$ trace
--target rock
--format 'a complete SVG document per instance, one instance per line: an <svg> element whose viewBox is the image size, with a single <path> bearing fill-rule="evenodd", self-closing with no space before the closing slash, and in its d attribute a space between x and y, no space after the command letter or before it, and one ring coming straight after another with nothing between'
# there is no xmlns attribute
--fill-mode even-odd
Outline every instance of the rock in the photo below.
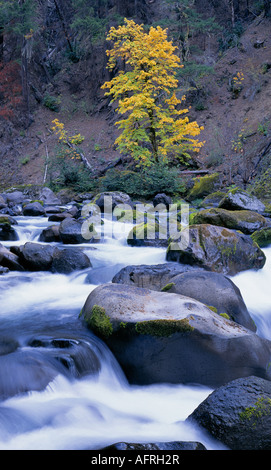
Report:
<svg viewBox="0 0 271 470"><path fill-rule="evenodd" d="M167 230L163 228L162 224L154 223L145 223L143 222L134 226L131 230L128 235L127 240L128 245L133 246L141 246L162 247L168 247L168 237Z"/></svg>
<svg viewBox="0 0 271 470"><path fill-rule="evenodd" d="M178 451L189 450L207 450L205 446L199 442L181 441L174 441L170 442L166 442L144 443L135 443L119 442L106 447L100 450L112 451L136 450L144 451L145 450L153 450L157 451L162 450Z"/></svg>
<svg viewBox="0 0 271 470"><path fill-rule="evenodd" d="M26 216L44 216L45 214L45 210L41 203L37 201L36 201L26 204L23 208L23 215Z"/></svg>
<svg viewBox="0 0 271 470"><path fill-rule="evenodd" d="M112 282L132 285L153 290L179 294L195 299L206 305L215 309L218 314L227 314L230 319L241 325L256 332L256 326L249 313L243 299L239 288L228 278L222 274L198 269L194 268L185 270L185 266L180 265L180 271L167 268L167 265L149 266L129 266L123 269L113 277Z"/></svg>
<svg viewBox="0 0 271 470"><path fill-rule="evenodd" d="M220 203L218 207L231 210L249 210L262 213L265 211L265 205L255 196L249 195L246 191L238 190L230 190L224 197Z"/></svg>
<svg viewBox="0 0 271 470"><path fill-rule="evenodd" d="M23 192L19 191L12 191L14 192L6 193L5 196L6 202L9 206L22 204L25 199Z"/></svg>
<svg viewBox="0 0 271 470"><path fill-rule="evenodd" d="M26 270L33 271L46 271L50 270L53 260L55 247L48 245L38 244L40 243L27 242L24 246L20 247L19 256L19 260L22 265Z"/></svg>
<svg viewBox="0 0 271 470"><path fill-rule="evenodd" d="M125 204L131 206L132 206L132 202L130 197L128 194L121 192L112 192L108 191L110 192L104 192L99 194L94 198L92 202L94 203L100 208L101 212L111 212L117 205L121 204ZM106 202L106 206L105 208L105 204Z"/></svg>
<svg viewBox="0 0 271 470"><path fill-rule="evenodd" d="M68 217L71 218L72 218L72 215L66 211L62 212L60 212L49 215L48 220L49 221L61 222Z"/></svg>
<svg viewBox="0 0 271 470"><path fill-rule="evenodd" d="M243 378L239 378L217 389L206 398L187 419L188 422L196 423L210 433L214 437L222 442L232 450L271 450L271 381L254 376Z"/></svg>
<svg viewBox="0 0 271 470"><path fill-rule="evenodd" d="M251 234L257 230L267 226L267 220L261 215L251 210L230 210L218 208L212 208L200 211L192 215L193 224L208 224L220 226L225 227L230 229L239 230L246 234Z"/></svg>
<svg viewBox="0 0 271 470"><path fill-rule="evenodd" d="M87 243L98 242L99 238L93 226L90 228L90 232L88 233L85 232L86 228L81 220L75 220L74 218L66 217L60 224L59 228L59 232L60 240L65 244L74 244ZM86 234L84 237L84 232ZM87 223L87 221L84 222Z"/></svg>
<svg viewBox="0 0 271 470"><path fill-rule="evenodd" d="M210 194L217 191L219 189L220 183L220 177L219 173L215 173L210 175L206 175L201 177L194 178L194 184L192 188L187 197L187 200L192 201L196 199L200 199L205 197Z"/></svg>
<svg viewBox="0 0 271 470"><path fill-rule="evenodd" d="M0 240L3 241L13 241L18 240L18 236L15 230L12 226L12 223L17 224L17 221L8 216L1 216L0 219Z"/></svg>
<svg viewBox="0 0 271 470"><path fill-rule="evenodd" d="M60 198L58 198L50 188L46 187L44 187L41 191L39 197L40 200L49 205L57 205L61 204L61 202Z"/></svg>
<svg viewBox="0 0 271 470"><path fill-rule="evenodd" d="M268 366L271 354L271 342L258 336L253 332L215 313L205 305L193 299L177 294L153 291L127 285L115 284L104 284L94 289L89 295L81 312L81 317L88 327L107 344L118 361L130 382L136 384L167 383L196 383L212 387L217 387L239 377L253 375L269 378Z"/></svg>
<svg viewBox="0 0 271 470"><path fill-rule="evenodd" d="M225 193L221 191L217 191L208 195L205 197L200 205L201 208L205 208L218 207L219 205L219 204L225 195Z"/></svg>
<svg viewBox="0 0 271 470"><path fill-rule="evenodd" d="M6 208L7 206L6 200L3 198L4 197L0 195L0 210Z"/></svg>
<svg viewBox="0 0 271 470"><path fill-rule="evenodd" d="M91 267L91 263L88 257L82 250L75 248L66 248L62 249L58 249L54 250L53 261L50 270L53 272L68 274L74 271L86 269Z"/></svg>
<svg viewBox="0 0 271 470"><path fill-rule="evenodd" d="M19 257L15 254L2 245L0 243L0 265L13 271L24 271L24 269L20 262Z"/></svg>
<svg viewBox="0 0 271 470"><path fill-rule="evenodd" d="M270 245L271 243L271 227L266 227L268 228L263 228L254 232L251 236L252 240L258 244L260 246L258 247L264 248Z"/></svg>
<svg viewBox="0 0 271 470"><path fill-rule="evenodd" d="M143 288L160 291L167 284L177 275L184 272L191 271L198 273L201 269L196 266L195 267L188 265L175 263L174 261L162 264L154 265L130 265L123 268L113 277L112 282L120 284L128 284Z"/></svg>
<svg viewBox="0 0 271 470"><path fill-rule="evenodd" d="M52 225L42 230L41 235L40 233L39 241L49 243L55 242L59 242L60 240L59 229L59 225Z"/></svg>
<svg viewBox="0 0 271 470"><path fill-rule="evenodd" d="M160 193L156 195L153 200L153 205L154 207L160 204L166 205L167 210L172 203L172 200L170 196L169 196L164 193Z"/></svg>
<svg viewBox="0 0 271 470"><path fill-rule="evenodd" d="M192 225L183 230L180 242L171 242L168 249L166 257L167 261L174 261L185 264L196 265L215 272L219 272L229 275L234 275L244 270L253 269L260 269L264 266L266 259L265 255L256 243L249 236L239 232L225 228L208 224Z"/></svg>

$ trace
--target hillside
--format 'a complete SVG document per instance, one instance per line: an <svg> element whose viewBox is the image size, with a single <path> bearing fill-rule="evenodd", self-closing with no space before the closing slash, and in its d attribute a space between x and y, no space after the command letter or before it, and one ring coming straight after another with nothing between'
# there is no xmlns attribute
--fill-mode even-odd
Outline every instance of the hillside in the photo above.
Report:
<svg viewBox="0 0 271 470"><path fill-rule="evenodd" d="M234 184L244 187L268 167L271 150L271 85L270 33L271 21L267 8L252 5L247 9L248 2L237 2L234 20L228 2L189 1L175 2L159 0L117 1L93 2L100 7L97 18L104 21L107 29L125 16L133 18L139 22L168 27L168 34L179 48L180 54L184 52L182 5L186 6L202 21L211 16L217 26L206 33L193 24L194 30L189 37L189 55L184 62L183 74L179 78L179 94L186 94L186 106L190 106L189 118L204 126L200 139L206 143L192 163L191 169L205 169L210 172L220 172L222 186ZM79 147L94 170L91 177L104 175L109 164L120 159L114 144L117 134L115 113L99 87L107 79L105 34L90 45L88 36L73 33L81 53L74 61L67 54L67 38L65 34L74 20L76 0L67 2L69 8L65 8L59 0L50 11L46 1L39 2L43 8L38 11L39 28L33 35L35 40L31 56L28 61L28 107L15 104L12 117L1 118L1 140L0 145L1 159L0 180L2 188L25 184L49 184L58 158L57 139L51 130L53 120L57 118L71 135L80 133L85 138ZM20 58L21 49L11 50L14 32L6 34L2 59L4 65ZM119 162L118 169L134 168L128 157ZM234 77L239 77L240 85L236 87ZM2 91L2 106L6 103ZM57 6L61 8L62 15L58 14Z"/></svg>

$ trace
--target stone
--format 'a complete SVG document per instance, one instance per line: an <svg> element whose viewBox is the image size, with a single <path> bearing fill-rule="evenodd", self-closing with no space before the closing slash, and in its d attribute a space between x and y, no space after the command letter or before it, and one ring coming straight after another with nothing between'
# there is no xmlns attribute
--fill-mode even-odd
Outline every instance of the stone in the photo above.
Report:
<svg viewBox="0 0 271 470"><path fill-rule="evenodd" d="M113 210L117 205L124 204L131 206L132 206L132 202L130 197L128 194L121 192L117 192L119 191L113 192L109 191L107 192L99 193L93 200L92 202L98 206L102 212L106 211L107 212ZM109 201L108 207L105 207L105 201L106 201L105 197L108 197L107 201Z"/></svg>
<svg viewBox="0 0 271 470"><path fill-rule="evenodd" d="M13 253L1 244L0 245L0 265L12 271L24 271L24 269L20 262L19 257L19 256L14 253Z"/></svg>
<svg viewBox="0 0 271 470"><path fill-rule="evenodd" d="M19 256L19 260L22 265L26 270L35 271L46 271L50 270L52 265L55 247L49 245L45 245L38 243L28 242L23 245L25 246L20 247Z"/></svg>
<svg viewBox="0 0 271 470"><path fill-rule="evenodd" d="M219 207L222 208L232 210L249 210L262 213L265 211L265 205L255 196L249 194L245 191L236 189L238 190L232 190L228 192L220 202Z"/></svg>
<svg viewBox="0 0 271 470"><path fill-rule="evenodd" d="M202 210L192 215L193 224L208 224L220 226L235 230L239 230L246 234L251 234L257 230L267 226L267 220L261 215L254 211L250 210L230 210L219 208L213 208L209 209Z"/></svg>
<svg viewBox="0 0 271 470"><path fill-rule="evenodd" d="M167 210L172 203L172 200L170 196L169 196L164 193L160 193L156 195L153 200L153 205L154 207L160 204L166 205Z"/></svg>
<svg viewBox="0 0 271 470"><path fill-rule="evenodd" d="M199 199L204 198L210 194L217 191L219 189L220 183L220 177L219 173L213 173L213 174L200 177L194 178L194 184L192 188L187 197L187 201L192 201L196 199Z"/></svg>
<svg viewBox="0 0 271 470"><path fill-rule="evenodd" d="M192 225L184 229L180 241L172 241L168 248L166 257L167 261L175 261L181 263L199 266L211 271L221 273L232 276L242 271L250 269L260 269L264 266L266 259L264 252L259 247L256 243L254 243L250 236L237 231L222 227L209 224L201 224L199 225Z"/></svg>
<svg viewBox="0 0 271 470"><path fill-rule="evenodd" d="M43 187L41 191L39 197L40 200L49 205L57 205L61 204L61 201L50 188L46 187Z"/></svg>
<svg viewBox="0 0 271 470"><path fill-rule="evenodd" d="M168 263L169 265L147 266L143 265L135 266L128 266L119 271L112 279L113 283L127 284L158 291L165 291L169 293L177 293L195 299L208 306L214 308L218 314L227 314L230 319L241 325L256 332L256 326L249 313L243 299L239 289L232 280L222 274L208 271L174 263ZM179 265L179 271L170 265Z"/></svg>
<svg viewBox="0 0 271 470"><path fill-rule="evenodd" d="M207 450L205 446L199 442L185 441L173 441L169 442L165 442L143 443L135 443L119 442L106 447L101 450L110 451L122 451L126 450L143 451L156 450L154 451L168 450L172 451L197 450Z"/></svg>
<svg viewBox="0 0 271 470"><path fill-rule="evenodd" d="M65 244L74 244L85 243L87 240L84 239L82 235L81 228L82 230L82 223L70 217L66 217L60 224L59 228L59 232L60 240Z"/></svg>
<svg viewBox="0 0 271 470"><path fill-rule="evenodd" d="M58 242L60 242L59 227L59 225L52 225L48 227L44 229L43 229L39 237L39 241L47 243Z"/></svg>
<svg viewBox="0 0 271 470"><path fill-rule="evenodd" d="M65 248L63 249L56 249L54 252L52 264L50 270L53 272L68 274L74 271L87 269L87 268L91 267L91 263L88 257L82 250L75 248Z"/></svg>
<svg viewBox="0 0 271 470"><path fill-rule="evenodd" d="M23 215L26 216L44 216L45 214L45 210L41 203L37 201L36 201L28 203L24 206L23 207Z"/></svg>
<svg viewBox="0 0 271 470"><path fill-rule="evenodd" d="M239 378L228 383L214 391L196 408L186 421L190 423L195 423L223 443L231 450L271 450L271 382L262 378L254 376L250 376L245 378Z"/></svg>
<svg viewBox="0 0 271 470"><path fill-rule="evenodd" d="M271 243L271 227L265 227L267 228L263 228L252 233L251 237L253 241L257 243L260 246L258 247L264 248L270 245Z"/></svg>
<svg viewBox="0 0 271 470"><path fill-rule="evenodd" d="M189 297L165 292L158 292L132 286L111 283L98 286L89 295L82 309L80 316L84 324L105 342L120 364L130 383L141 385L155 383L196 383L212 387L218 387L238 377L253 375L270 378L269 366L271 355L271 342L258 336L253 332L219 315L202 303Z"/></svg>

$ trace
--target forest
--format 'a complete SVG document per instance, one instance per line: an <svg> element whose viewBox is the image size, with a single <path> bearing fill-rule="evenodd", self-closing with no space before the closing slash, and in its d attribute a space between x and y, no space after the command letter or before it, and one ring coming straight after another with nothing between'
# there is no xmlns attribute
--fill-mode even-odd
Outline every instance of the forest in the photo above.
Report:
<svg viewBox="0 0 271 470"><path fill-rule="evenodd" d="M245 187L261 175L265 179L269 152L270 112L261 108L270 91L268 49L268 29L270 25L270 2L246 0L201 1L193 0L127 0L66 0L22 0L0 2L0 86L1 152L2 158L1 183L4 188L16 184L49 184L54 191L69 186L77 191L120 190L147 198L170 186L172 195L177 192L186 193L195 172L219 172L222 186L235 185ZM116 125L119 117L116 106L121 93L112 100L105 90L105 84L121 71L127 73L129 66L120 55L109 68L106 50L113 47L107 36L111 28L117 29L126 19L143 26L145 31L158 28L166 34L165 40L174 48L172 52L178 62L169 70L173 80L170 92L174 91L176 112L186 113L182 122L188 120L198 143L186 151L183 144L188 135L184 128L179 138L176 128L176 115L170 117L175 121L176 145L172 147L173 128L164 131L164 156L149 167L147 155L154 157L158 143L153 131L155 126L145 123L149 129L141 139L141 147L137 142L132 127L143 130L143 120L128 127L129 120L125 114L126 129L121 131ZM53 130L56 119L74 139L73 143L62 142ZM155 102L166 111L161 102L168 75L161 87ZM132 152L133 141L145 161L144 166ZM134 77L138 77L138 71L134 69ZM126 145L123 139L126 132Z"/></svg>

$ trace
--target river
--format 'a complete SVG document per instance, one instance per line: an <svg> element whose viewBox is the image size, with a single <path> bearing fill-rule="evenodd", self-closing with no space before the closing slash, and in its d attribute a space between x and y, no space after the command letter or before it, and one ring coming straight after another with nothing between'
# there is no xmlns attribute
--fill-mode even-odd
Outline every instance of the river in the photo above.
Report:
<svg viewBox="0 0 271 470"><path fill-rule="evenodd" d="M196 427L184 422L188 415L213 391L209 388L198 385L177 385L165 384L145 386L135 386L129 385L117 362L103 342L86 330L78 316L88 295L99 283L110 282L112 278L122 267L133 264L156 264L165 262L165 248L129 247L125 241L130 225L106 221L104 231L114 235L108 236L100 243L83 246L93 265L89 270L66 275L47 272L13 272L0 276L0 338L10 338L18 342L21 354L27 354L31 338L63 337L84 343L90 354L94 351L99 358L101 367L98 374L87 374L81 378L71 380L60 371L44 390L15 395L0 402L0 450L62 450L99 449L116 442L200 441L209 450L219 450L225 448ZM261 335L270 338L271 318L270 276L271 248L266 248L267 263L260 272L244 272L234 277ZM1 242L6 246L23 244L28 241L38 241L41 231L51 223L44 217L16 217L18 225L14 226L19 237L17 242ZM19 361L15 364L6 364L6 380L12 382L13 378L27 380L27 363Z"/></svg>

